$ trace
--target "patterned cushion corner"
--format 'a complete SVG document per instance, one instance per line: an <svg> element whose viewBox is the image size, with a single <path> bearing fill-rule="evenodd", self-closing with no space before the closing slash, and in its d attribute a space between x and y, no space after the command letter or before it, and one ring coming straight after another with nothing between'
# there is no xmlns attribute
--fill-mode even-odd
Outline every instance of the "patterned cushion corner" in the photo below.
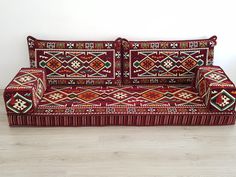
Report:
<svg viewBox="0 0 236 177"><path fill-rule="evenodd" d="M202 97L205 103L209 110L214 111L234 111L235 107L236 99L236 90L235 86L222 69L221 67L217 66L203 66L205 67L200 67L198 68L196 77L195 82L195 87L198 91L200 97Z"/></svg>
<svg viewBox="0 0 236 177"><path fill-rule="evenodd" d="M22 68L4 90L4 97L7 113L29 113L34 111L46 90L47 84L46 82L44 70L40 68Z"/></svg>
<svg viewBox="0 0 236 177"><path fill-rule="evenodd" d="M121 85L121 42L120 38L115 41L61 41L39 40L30 36L26 39L28 40L29 55L30 59L31 67L41 68L45 68L48 82L51 85L60 85L64 84L79 85Z"/></svg>
<svg viewBox="0 0 236 177"><path fill-rule="evenodd" d="M235 87L227 88L222 88L216 87L211 89L210 97L208 105L208 108L212 111L221 111L219 112L226 111L228 112L235 111L236 97L236 89Z"/></svg>
<svg viewBox="0 0 236 177"><path fill-rule="evenodd" d="M201 66L212 65L213 63L214 46L216 45L216 35L208 39L191 40L173 41L128 41L124 39L122 43L124 52L123 53L123 66L124 70L123 75L124 79L123 80L124 84L141 83L179 83L177 84L191 83L195 75L195 71L197 66Z"/></svg>

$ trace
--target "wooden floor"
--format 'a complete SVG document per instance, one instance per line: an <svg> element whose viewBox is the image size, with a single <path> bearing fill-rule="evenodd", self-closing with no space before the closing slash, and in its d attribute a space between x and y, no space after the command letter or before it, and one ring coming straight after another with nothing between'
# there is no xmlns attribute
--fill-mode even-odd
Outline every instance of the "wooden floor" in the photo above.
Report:
<svg viewBox="0 0 236 177"><path fill-rule="evenodd" d="M4 105L2 99L2 93L1 95L0 109L0 177L6 177L10 176L19 177L89 177L172 177L236 177L236 126L210 127L100 127L68 128L10 128L7 123Z"/></svg>

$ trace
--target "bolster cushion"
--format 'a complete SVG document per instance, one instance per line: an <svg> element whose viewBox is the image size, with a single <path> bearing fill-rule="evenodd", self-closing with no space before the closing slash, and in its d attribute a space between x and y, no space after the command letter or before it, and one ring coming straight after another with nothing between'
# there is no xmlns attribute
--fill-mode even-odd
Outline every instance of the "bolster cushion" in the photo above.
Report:
<svg viewBox="0 0 236 177"><path fill-rule="evenodd" d="M236 90L235 86L222 69L218 66L203 66L197 68L195 81L193 82L194 86L197 90L199 93L200 97L202 97L205 103L209 110L214 111L234 111L235 107Z"/></svg>
<svg viewBox="0 0 236 177"><path fill-rule="evenodd" d="M45 73L44 69L38 68L22 68L8 85L5 89L4 93L4 97L7 113L25 113L34 112L34 110L37 106L44 93L46 89L46 80Z"/></svg>

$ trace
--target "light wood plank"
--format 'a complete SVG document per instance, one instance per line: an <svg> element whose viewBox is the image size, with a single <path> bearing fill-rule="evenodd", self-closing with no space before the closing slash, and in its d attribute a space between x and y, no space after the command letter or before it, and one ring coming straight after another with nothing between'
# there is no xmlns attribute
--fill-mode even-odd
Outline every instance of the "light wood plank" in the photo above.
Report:
<svg viewBox="0 0 236 177"><path fill-rule="evenodd" d="M13 177L75 177L79 176L90 177L154 177L172 177L176 176L181 177L236 177L236 130L235 126L211 127L179 127L175 126L157 127L101 127L39 128L10 128L8 125L2 98L0 104L0 177ZM2 91L0 96L2 97Z"/></svg>

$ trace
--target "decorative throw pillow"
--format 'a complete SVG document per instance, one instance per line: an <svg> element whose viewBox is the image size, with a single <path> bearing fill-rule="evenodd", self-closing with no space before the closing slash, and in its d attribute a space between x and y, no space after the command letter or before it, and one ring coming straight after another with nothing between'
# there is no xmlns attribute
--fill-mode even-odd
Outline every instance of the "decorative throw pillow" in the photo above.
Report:
<svg viewBox="0 0 236 177"><path fill-rule="evenodd" d="M115 41L61 41L39 40L30 36L27 38L28 42L30 62L31 67L40 68L45 68L48 82L51 85L69 84L88 85L120 85L121 81L121 39L119 38Z"/></svg>
<svg viewBox="0 0 236 177"><path fill-rule="evenodd" d="M125 39L122 40L123 56L123 60L122 64L123 70L123 84L132 84L161 83L191 83L193 79L197 65L198 66L212 65L213 63L214 46L216 45L217 36L212 36L211 38L207 39L192 40L170 41L129 41Z"/></svg>

